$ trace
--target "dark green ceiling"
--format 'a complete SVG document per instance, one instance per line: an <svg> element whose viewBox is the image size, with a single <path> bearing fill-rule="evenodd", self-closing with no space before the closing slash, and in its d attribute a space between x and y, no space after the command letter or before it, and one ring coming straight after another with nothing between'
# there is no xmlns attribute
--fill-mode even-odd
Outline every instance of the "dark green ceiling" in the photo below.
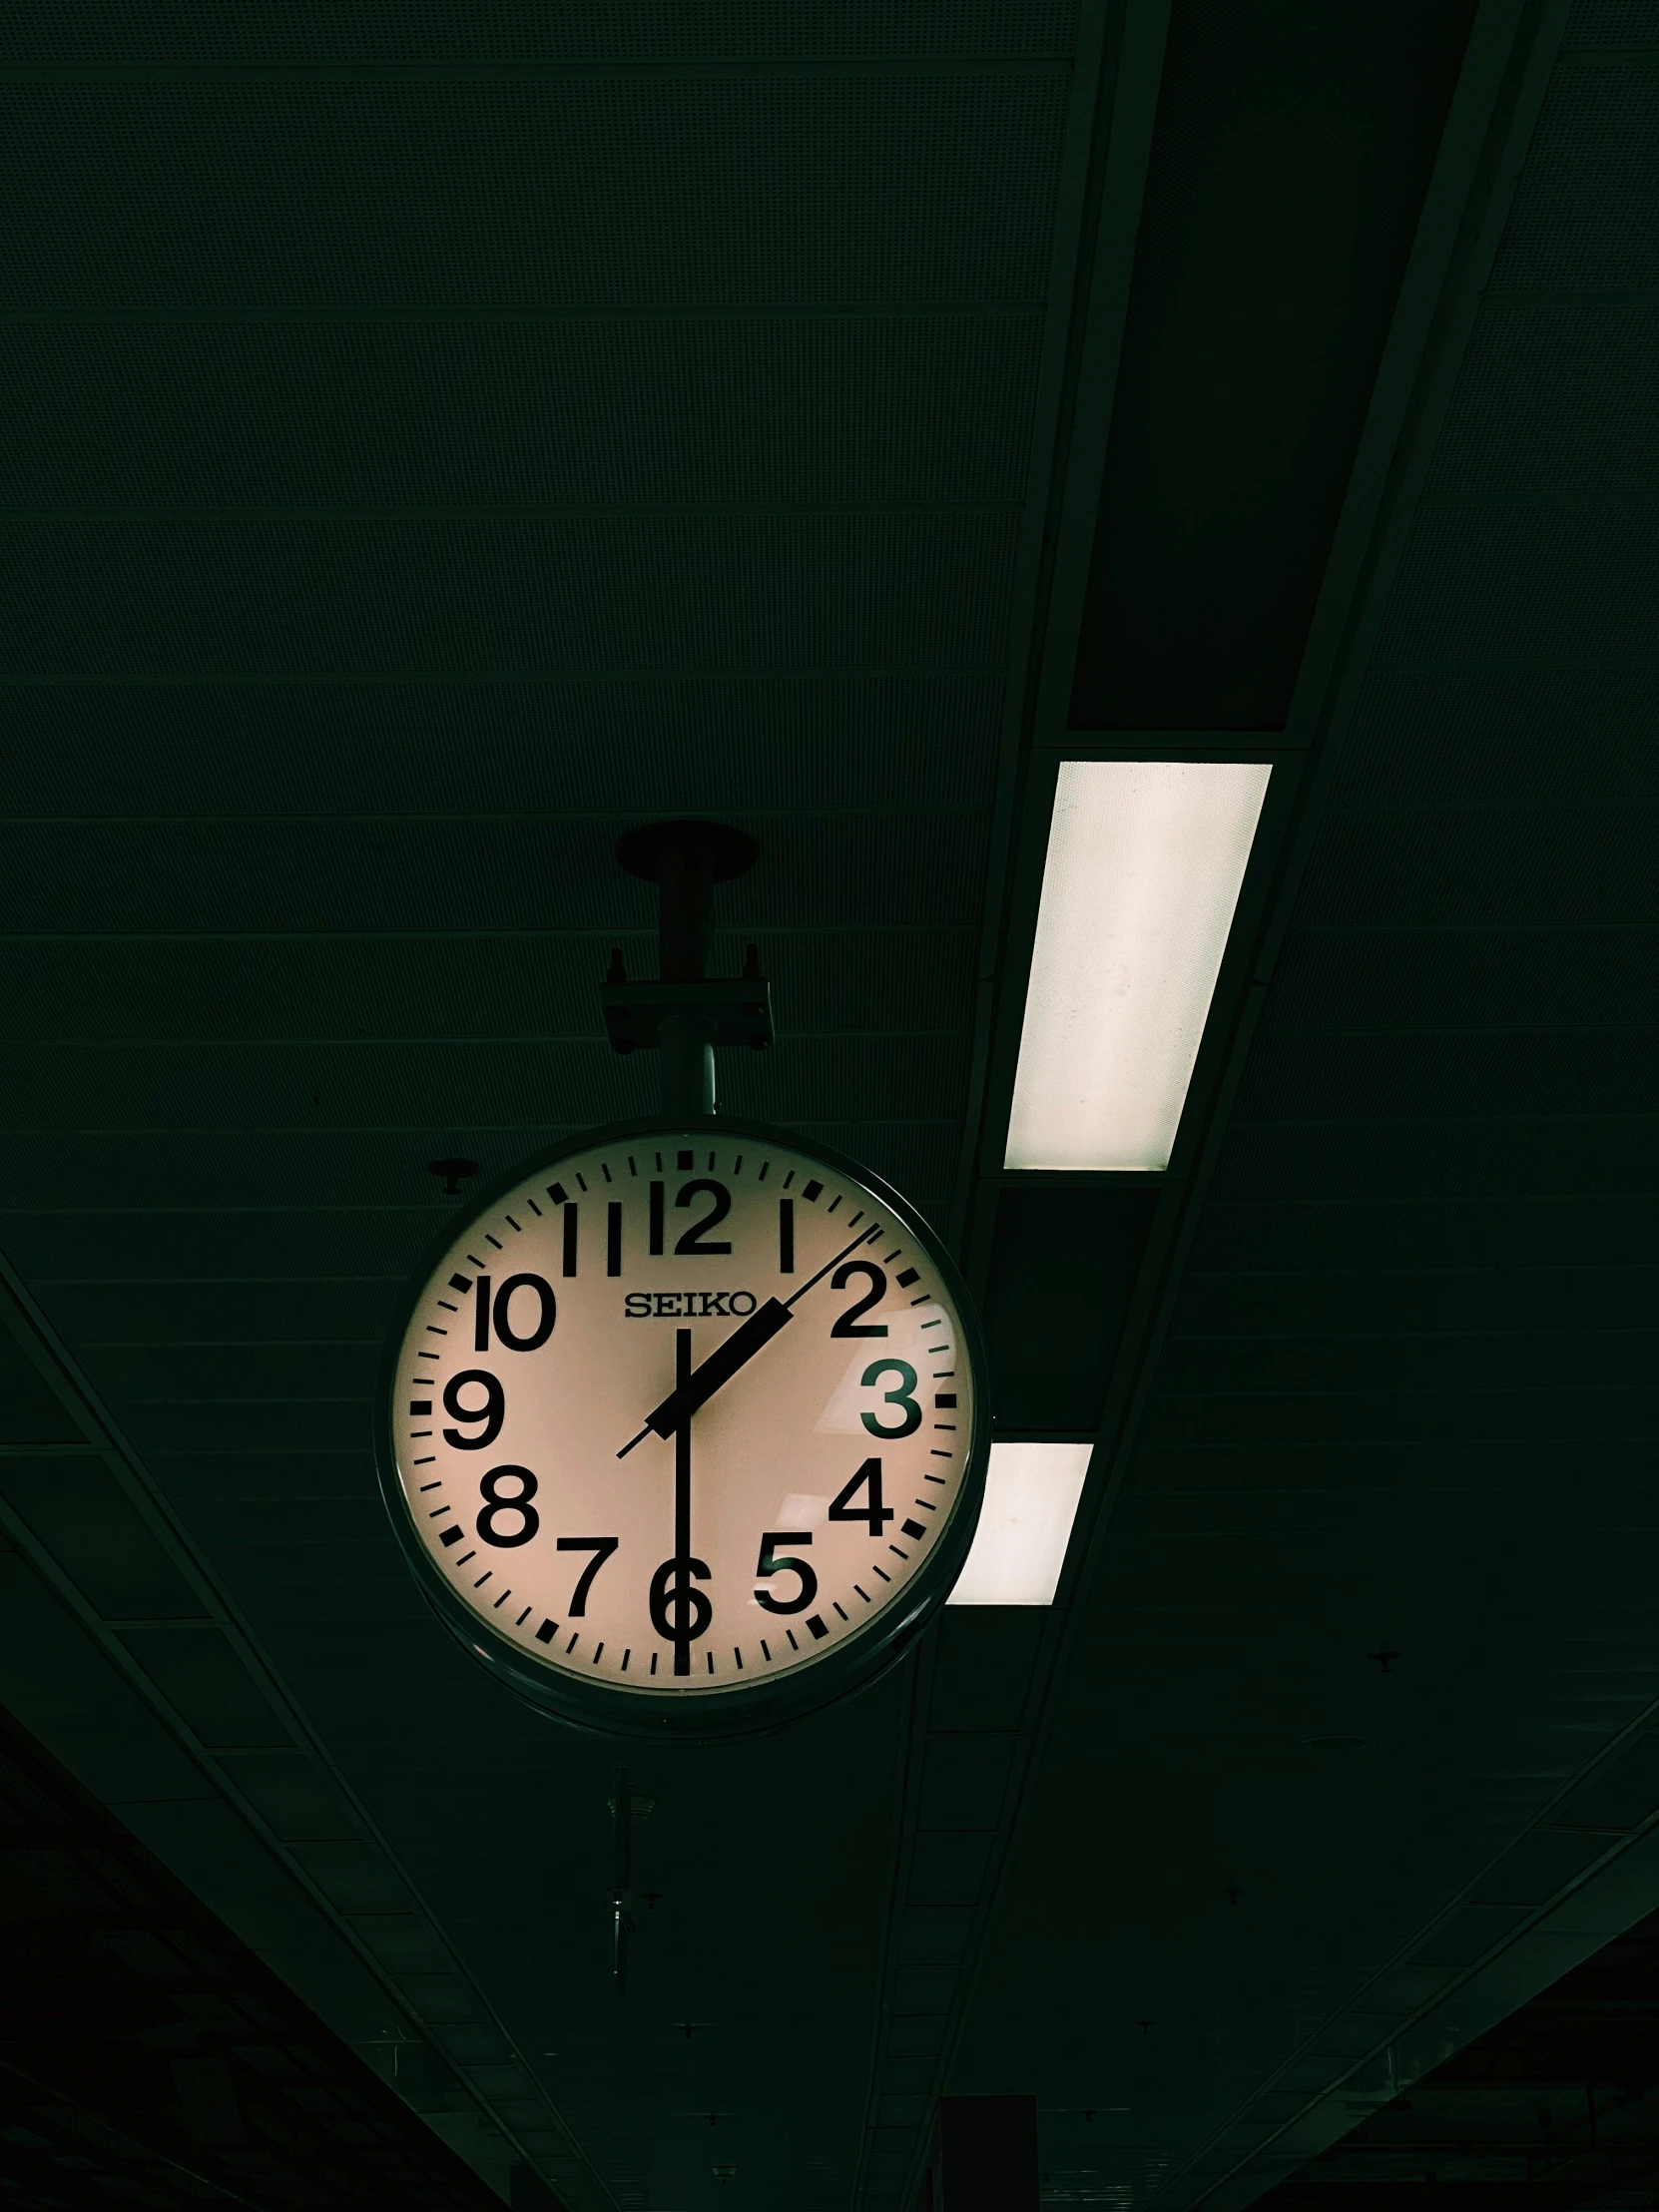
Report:
<svg viewBox="0 0 1659 2212"><path fill-rule="evenodd" d="M1037 2094L1053 2202L1241 2206L1418 2071L1659 1902L1640 1844L1653 1816L1652 1020L1659 8L1630 4L993 6L81 6L14 10L0 36L6 395L3 1251L18 1358L0 1449L0 1698L373 2064L404 2040L403 2093L489 2181L537 2170L577 2212L902 2212L938 2088ZM427 1161L460 1153L492 1172L555 1135L647 1103L652 1070L608 1052L594 990L613 943L644 968L652 906L609 856L622 828L685 811L741 822L763 859L719 901L717 965L758 939L777 990L780 1044L723 1072L725 1099L860 1154L954 1235L987 1306L1004 1433L1100 1439L1056 1607L957 1612L904 1674L769 1746L638 1759L645 1918L626 2003L607 1980L610 1747L569 1737L508 1701L425 1614L385 1527L366 1448L378 1343L402 1276L448 1210ZM1158 752L1273 761L1274 785L1170 1174L1145 1180L1004 1178L1000 1150L1056 759Z"/></svg>

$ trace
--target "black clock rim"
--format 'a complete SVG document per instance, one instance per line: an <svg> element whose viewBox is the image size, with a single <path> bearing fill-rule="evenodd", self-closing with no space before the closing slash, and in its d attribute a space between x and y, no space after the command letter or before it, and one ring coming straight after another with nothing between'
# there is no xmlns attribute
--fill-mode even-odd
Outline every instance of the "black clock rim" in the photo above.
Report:
<svg viewBox="0 0 1659 2212"><path fill-rule="evenodd" d="M498 1680L543 1713L594 1735L695 1744L764 1734L864 1690L900 1663L937 1614L960 1571L979 1519L991 1438L988 1365L977 1314L960 1271L940 1238L901 1194L850 1155L774 1124L723 1114L705 1119L656 1115L632 1117L586 1129L522 1159L466 1200L422 1253L397 1302L378 1368L374 1417L374 1460L383 1503L417 1587L446 1629ZM467 1606L423 1548L408 1513L396 1467L394 1417L399 1361L407 1326L439 1262L466 1228L526 1180L581 1152L632 1137L676 1132L770 1141L855 1179L921 1245L955 1304L975 1381L975 1433L954 1510L938 1547L910 1579L904 1595L863 1632L778 1680L758 1679L711 1694L631 1692L561 1676L535 1666Z"/></svg>

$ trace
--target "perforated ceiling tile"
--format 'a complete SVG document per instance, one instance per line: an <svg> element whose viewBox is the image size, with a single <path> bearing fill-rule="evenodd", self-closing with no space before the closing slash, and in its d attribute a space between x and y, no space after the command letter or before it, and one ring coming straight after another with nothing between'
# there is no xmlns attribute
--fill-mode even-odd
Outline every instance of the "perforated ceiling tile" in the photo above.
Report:
<svg viewBox="0 0 1659 2212"><path fill-rule="evenodd" d="M280 814L320 817L385 813L388 786L398 779L411 811L617 812L620 816L783 808L988 807L1002 701L1001 672L965 676L945 670L916 675L568 678L551 668L523 681L327 681L299 684L49 686L10 691L5 708L15 744L7 788L18 814Z"/></svg>
<svg viewBox="0 0 1659 2212"><path fill-rule="evenodd" d="M1651 505L1610 501L1560 506L1430 508L1419 511L1377 647L1378 663L1622 661L1637 664L1653 656L1653 610L1659 603L1659 512Z"/></svg>
<svg viewBox="0 0 1659 2212"><path fill-rule="evenodd" d="M1310 1111L1231 1126L1217 1188L1224 1203L1418 1202L1440 1199L1596 1196L1626 1192L1640 1177L1631 1164L1659 1143L1659 1115L1645 1113L1598 1118L1574 1105L1553 1118L1507 1119L1463 1115L1448 1101L1444 1113L1428 1112L1406 1121L1366 1116L1363 1144L1356 1142L1352 1125L1317 1121ZM1262 1265L1273 1264L1264 1246Z"/></svg>
<svg viewBox="0 0 1659 2212"><path fill-rule="evenodd" d="M616 818L570 817L533 824L425 817L401 821L0 825L0 926L36 932L290 932L385 931L471 933L491 929L582 928L600 935L623 922L643 931L657 919L650 887L622 875L613 857ZM848 817L829 835L820 824L794 817L762 824L771 862L767 878L743 877L723 891L722 920L728 929L863 927L873 918L871 885L882 885L881 918L888 923L973 926L989 829L981 814Z"/></svg>
<svg viewBox="0 0 1659 2212"><path fill-rule="evenodd" d="M1307 1033L1259 1037L1238 1097L1238 1125L1259 1121L1333 1120L1367 1124L1389 1119L1473 1119L1499 1123L1510 1117L1575 1115L1589 1119L1651 1112L1659 1061L1650 1017L1645 1024L1598 1033L1590 1050L1582 1030L1436 1030L1401 1036L1394 1032Z"/></svg>
<svg viewBox="0 0 1659 2212"><path fill-rule="evenodd" d="M1651 736L1659 721L1659 667L1496 666L1453 669L1374 669L1368 678L1332 792L1334 806L1481 803L1544 806L1638 804L1659 799L1659 755Z"/></svg>
<svg viewBox="0 0 1659 2212"><path fill-rule="evenodd" d="M1652 865L1651 810L1587 807L1573 811L1478 809L1390 813L1351 811L1328 819L1298 905L1299 926L1605 926L1651 921L1659 910L1659 892Z"/></svg>
<svg viewBox="0 0 1659 2212"><path fill-rule="evenodd" d="M1606 1268L1649 1267L1659 1234L1659 1201L1628 1186L1609 1195L1519 1193L1492 1197L1436 1194L1423 1198L1245 1202L1219 1193L1205 1210L1194 1249L1194 1265L1207 1270L1408 1271L1545 1265Z"/></svg>
<svg viewBox="0 0 1659 2212"><path fill-rule="evenodd" d="M194 1045L172 1050L155 1046L39 1047L14 1074L6 1098L6 1126L123 1131L240 1129L252 1131L529 1124L555 1107L578 1123L601 1124L623 1116L641 1085L602 1037L589 1041L496 1042L487 1054L450 1050L439 1042ZM843 1121L951 1117L963 1110L969 1039L959 1032L904 1036L868 1040L856 1055L835 1039L781 1039L765 1058L733 1054L721 1088L728 1112L778 1119L812 1115ZM251 1161L247 1197L255 1199L260 1178Z"/></svg>
<svg viewBox="0 0 1659 2212"><path fill-rule="evenodd" d="M1640 290L1659 282L1659 202L1652 185L1659 154L1659 51L1645 53L1564 55L1557 67L1529 151L1489 285L1494 292L1559 289L1582 293Z"/></svg>
<svg viewBox="0 0 1659 2212"><path fill-rule="evenodd" d="M1659 0L1572 0L1562 46L1567 50L1584 47L1659 46Z"/></svg>
<svg viewBox="0 0 1659 2212"><path fill-rule="evenodd" d="M1486 301L1471 335L1447 421L1438 443L1428 489L1431 498L1526 494L1649 493L1659 489L1659 382L1653 371L1659 352L1659 301L1556 303L1510 296Z"/></svg>
<svg viewBox="0 0 1659 2212"><path fill-rule="evenodd" d="M843 673L985 669L1001 660L1016 515L963 513L875 515L785 513L473 522L82 522L13 524L0 554L0 575L11 620L4 667L28 674L175 675L544 673Z"/></svg>
<svg viewBox="0 0 1659 2212"><path fill-rule="evenodd" d="M466 66L491 63L666 62L681 60L883 56L1055 56L1068 52L1074 33L1074 0L611 0L604 7L549 7L544 0L496 0L486 8L455 0L363 0L344 8L335 0L283 0L280 6L234 8L209 0L16 0L0 38L0 60L14 64L214 63L322 65L360 62Z"/></svg>
<svg viewBox="0 0 1659 2212"><path fill-rule="evenodd" d="M614 943L637 979L654 972L658 949L655 929L564 931L550 910L545 928L517 932L327 937L271 934L234 938L72 938L31 944L27 957L6 962L0 974L0 1018L13 1042L145 1040L184 1046L233 1039L411 1040L431 1033L434 1014L452 1040L598 1038L603 1035L598 985ZM883 929L786 930L758 925L781 1036L912 1032L917 975L926 972L932 1029L971 1026L978 932L965 920L952 928L916 923ZM711 941L711 972L737 975L744 961L745 934L720 931Z"/></svg>
<svg viewBox="0 0 1659 2212"><path fill-rule="evenodd" d="M1434 1030L1596 1030L1623 1026L1659 1007L1659 945L1652 931L1639 928L1531 930L1522 958L1510 929L1292 930L1286 939L1263 1024L1264 1033L1371 1031L1398 1037Z"/></svg>
<svg viewBox="0 0 1659 2212"><path fill-rule="evenodd" d="M964 68L938 73L772 75L677 74L659 78L378 80L12 84L0 102L0 181L13 218L0 242L0 278L15 306L524 308L589 305L1037 302L1046 289L1066 72Z"/></svg>
<svg viewBox="0 0 1659 2212"><path fill-rule="evenodd" d="M12 412L9 504L100 508L684 506L703 503L1015 502L1024 497L1042 317L989 311L939 316L841 315L339 322L317 320L14 323L0 330L0 375Z"/></svg>

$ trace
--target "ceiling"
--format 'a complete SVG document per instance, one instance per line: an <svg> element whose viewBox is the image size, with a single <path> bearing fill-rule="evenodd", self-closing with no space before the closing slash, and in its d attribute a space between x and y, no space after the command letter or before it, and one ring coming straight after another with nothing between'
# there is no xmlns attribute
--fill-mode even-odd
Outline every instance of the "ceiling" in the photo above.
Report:
<svg viewBox="0 0 1659 2212"><path fill-rule="evenodd" d="M55 1L0 28L6 410L4 866L0 1703L486 2182L589 2212L904 2212L939 2092L1036 2095L1046 2199L1167 2212L1247 2204L1659 1906L1653 1360L1654 720L1659 709L1659 8L1650 0L1079 0L597 6ZM953 1612L904 1671L766 1745L634 1757L642 1920L627 1998L610 1985L606 1890L620 1748L567 1734L512 1702L441 1633L408 1578L376 1494L367 1440L379 1344L408 1268L454 1208L427 1162L467 1156L488 1176L562 1134L650 1105L652 1069L608 1050L595 989L613 944L646 971L651 895L612 861L621 830L676 813L740 824L762 858L718 896L716 968L758 941L779 1008L776 1049L722 1067L722 1100L858 1155L951 1237L985 1306L1001 1434L1096 1443L1056 1605ZM1000 1162L1052 790L1062 758L1268 760L1272 786L1170 1171L1138 1178L1005 1175Z"/></svg>

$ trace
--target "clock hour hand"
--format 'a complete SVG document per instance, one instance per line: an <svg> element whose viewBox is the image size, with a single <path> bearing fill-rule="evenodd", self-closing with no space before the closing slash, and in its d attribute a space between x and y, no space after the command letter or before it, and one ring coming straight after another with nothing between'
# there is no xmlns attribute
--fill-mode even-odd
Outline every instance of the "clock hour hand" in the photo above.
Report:
<svg viewBox="0 0 1659 2212"><path fill-rule="evenodd" d="M626 1456L650 1431L667 1438L695 1413L701 1405L794 1318L789 1307L772 1298L715 1349L713 1353L647 1416L646 1426L619 1451L618 1457Z"/></svg>
<svg viewBox="0 0 1659 2212"><path fill-rule="evenodd" d="M627 1455L651 1431L668 1438L795 1317L791 1311L800 1299L844 1259L880 1233L878 1224L859 1236L822 1268L785 1303L772 1298L734 1332L648 1415L645 1426L616 1454L620 1458Z"/></svg>

